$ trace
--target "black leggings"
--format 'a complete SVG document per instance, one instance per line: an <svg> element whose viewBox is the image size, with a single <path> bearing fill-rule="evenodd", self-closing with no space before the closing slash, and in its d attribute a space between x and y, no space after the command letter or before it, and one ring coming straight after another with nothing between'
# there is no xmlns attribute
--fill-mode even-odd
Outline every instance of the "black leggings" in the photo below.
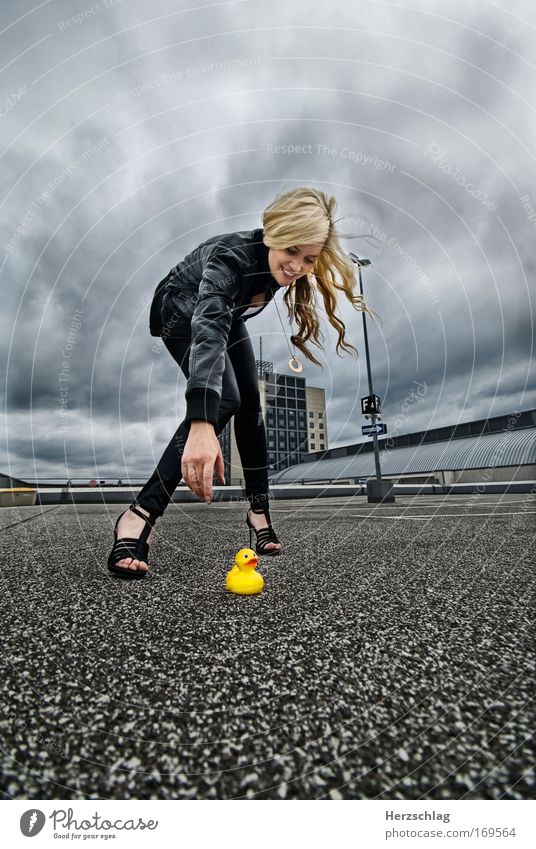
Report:
<svg viewBox="0 0 536 849"><path fill-rule="evenodd" d="M233 324L228 338L218 419L217 434L221 432L233 415L236 441L243 469L245 485L245 494L251 505L260 508L268 508L268 486L266 434L260 401L254 352L244 321L240 319ZM161 516L165 510L182 476L181 461L189 430L183 420L170 441L153 473L140 492L134 503ZM187 378L189 377L189 360L191 337L176 338L163 337L164 344Z"/></svg>

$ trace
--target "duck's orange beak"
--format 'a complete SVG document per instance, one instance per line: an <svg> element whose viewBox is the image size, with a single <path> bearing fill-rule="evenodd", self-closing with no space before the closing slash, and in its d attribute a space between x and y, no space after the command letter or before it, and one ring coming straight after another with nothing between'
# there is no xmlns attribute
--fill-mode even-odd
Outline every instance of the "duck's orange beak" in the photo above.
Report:
<svg viewBox="0 0 536 849"><path fill-rule="evenodd" d="M252 563L255 568L258 565L259 561L258 557L255 556L255 557L249 559L249 564L251 565Z"/></svg>

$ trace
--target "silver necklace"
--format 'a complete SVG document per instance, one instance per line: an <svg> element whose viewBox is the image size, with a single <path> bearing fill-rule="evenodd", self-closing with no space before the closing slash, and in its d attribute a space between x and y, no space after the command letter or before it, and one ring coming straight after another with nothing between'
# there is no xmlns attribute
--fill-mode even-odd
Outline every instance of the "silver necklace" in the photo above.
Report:
<svg viewBox="0 0 536 849"><path fill-rule="evenodd" d="M284 326L282 320L279 310L276 297L274 301L279 319L289 350L291 356L288 362L289 369L295 373L301 373L303 369L303 365L301 363L298 359L296 355L294 346L291 348L289 340Z"/></svg>

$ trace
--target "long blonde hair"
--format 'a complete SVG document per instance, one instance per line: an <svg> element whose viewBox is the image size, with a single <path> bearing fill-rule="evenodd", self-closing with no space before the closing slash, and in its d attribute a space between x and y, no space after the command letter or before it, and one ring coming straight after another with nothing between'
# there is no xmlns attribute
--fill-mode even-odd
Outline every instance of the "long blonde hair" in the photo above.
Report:
<svg viewBox="0 0 536 849"><path fill-rule="evenodd" d="M330 324L337 330L338 336L336 351L340 355L340 349L359 352L345 337L345 323L334 314L337 303L337 292L343 292L345 296L357 310L366 312L374 319L375 315L365 303L362 295L355 293L356 280L354 265L341 246L335 227L334 215L337 205L336 199L317 189L304 187L295 189L279 195L263 212L264 243L269 247L280 249L301 244L318 244L323 246L310 273L298 278L288 286L283 299L287 307L290 321L293 317L298 326L298 334L290 336L293 343L311 362L321 365L304 343L309 339L322 350L324 340L316 310L316 287L321 294ZM310 277L317 283L315 287Z"/></svg>

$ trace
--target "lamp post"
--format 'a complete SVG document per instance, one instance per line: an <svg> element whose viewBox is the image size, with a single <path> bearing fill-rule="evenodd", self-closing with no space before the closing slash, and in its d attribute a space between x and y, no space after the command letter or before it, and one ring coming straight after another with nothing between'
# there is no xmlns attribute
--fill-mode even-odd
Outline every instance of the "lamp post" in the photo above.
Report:
<svg viewBox="0 0 536 849"><path fill-rule="evenodd" d="M394 502L394 497L392 484L388 481L382 480L377 432L373 431L373 445L376 474L376 480L367 480L367 500L374 503L381 502ZM366 313L363 309L362 314L366 361L368 382L369 396L374 396L371 368L366 317ZM353 263L357 265L360 291L362 298L364 297L361 268L371 266L372 260L358 257L350 251L349 256ZM378 417L376 412L373 411L369 414L374 426Z"/></svg>

